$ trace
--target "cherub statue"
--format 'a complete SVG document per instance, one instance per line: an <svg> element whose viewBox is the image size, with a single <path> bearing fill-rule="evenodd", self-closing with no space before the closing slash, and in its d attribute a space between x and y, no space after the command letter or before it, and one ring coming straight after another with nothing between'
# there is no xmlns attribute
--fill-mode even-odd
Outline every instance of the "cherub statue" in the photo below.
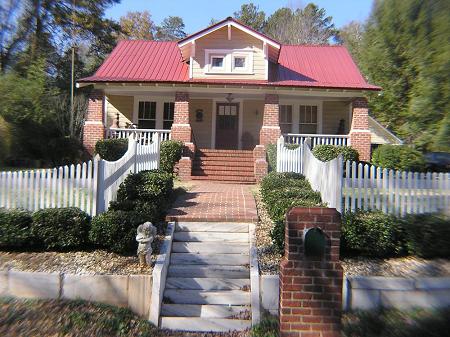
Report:
<svg viewBox="0 0 450 337"><path fill-rule="evenodd" d="M139 258L139 262L141 266L150 265L151 263L151 259L152 249L151 245L157 232L157 228L153 226L151 222L146 222L138 226L137 231L136 240L138 244L137 254Z"/></svg>

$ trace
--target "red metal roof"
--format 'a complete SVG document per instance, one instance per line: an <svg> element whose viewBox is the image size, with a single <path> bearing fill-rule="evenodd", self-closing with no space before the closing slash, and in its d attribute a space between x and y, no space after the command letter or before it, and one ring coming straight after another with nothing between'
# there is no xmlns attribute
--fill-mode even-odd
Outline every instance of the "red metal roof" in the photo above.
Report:
<svg viewBox="0 0 450 337"><path fill-rule="evenodd" d="M177 83L205 83L274 86L309 87L353 89L378 90L382 88L367 83L356 66L346 48L339 46L326 46L282 45L278 63L273 65L269 81L257 80L197 79L189 79L189 65L182 61L181 53L176 42L166 42L134 40L120 42L94 75L77 81L90 83L103 82L154 82Z"/></svg>

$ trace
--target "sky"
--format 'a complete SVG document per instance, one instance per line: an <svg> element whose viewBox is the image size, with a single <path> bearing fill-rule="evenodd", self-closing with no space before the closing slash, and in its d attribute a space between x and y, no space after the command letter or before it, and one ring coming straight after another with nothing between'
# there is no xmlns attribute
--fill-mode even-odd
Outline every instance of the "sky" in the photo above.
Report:
<svg viewBox="0 0 450 337"><path fill-rule="evenodd" d="M320 7L325 8L327 15L333 16L333 21L338 29L353 20L364 21L368 16L372 6L373 0L315 0L311 1L299 0L272 0L250 1L228 0L221 1L211 0L122 0L120 4L115 5L106 11L106 16L117 20L128 11L142 11L147 10L151 13L153 21L158 25L166 16L179 16L183 18L185 25L185 32L191 34L208 26L212 18L220 20L232 15L235 11L239 10L242 4L252 2L265 12L267 16L273 13L276 9L288 6L292 7L305 6L308 2L313 2Z"/></svg>

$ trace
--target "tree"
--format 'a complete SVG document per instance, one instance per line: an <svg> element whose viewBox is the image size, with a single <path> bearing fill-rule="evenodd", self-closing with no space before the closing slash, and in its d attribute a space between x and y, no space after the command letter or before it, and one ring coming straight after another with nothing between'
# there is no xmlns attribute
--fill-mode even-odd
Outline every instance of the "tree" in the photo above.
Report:
<svg viewBox="0 0 450 337"><path fill-rule="evenodd" d="M265 15L264 11L260 11L258 6L257 6L252 3L247 4L243 4L240 10L234 13L234 17L241 22L246 25L251 27L256 30L262 32L264 28L265 24Z"/></svg>
<svg viewBox="0 0 450 337"><path fill-rule="evenodd" d="M157 27L156 40L163 41L175 41L186 37L186 33L184 31L185 26L181 17L174 16L170 16L165 18L160 26Z"/></svg>
<svg viewBox="0 0 450 337"><path fill-rule="evenodd" d="M137 12L127 12L126 16L122 16L120 19L121 32L118 37L120 39L134 39L153 40L153 34L156 28L154 23L151 19L151 14L147 11L140 12L136 11Z"/></svg>
<svg viewBox="0 0 450 337"><path fill-rule="evenodd" d="M448 0L423 1L377 0L369 18L363 40L360 63L364 73L371 82L381 86L384 90L379 94L372 94L369 101L372 112L379 120L399 134L403 139L423 150L450 150L449 124L450 120L450 88L448 78L450 70L450 24L448 17L450 10Z"/></svg>
<svg viewBox="0 0 450 337"><path fill-rule="evenodd" d="M331 38L335 37L337 32L332 21L332 16L326 16L325 9L317 7L314 3L309 3L306 7L293 10L289 8L282 8L276 11L268 18L265 31L265 33L284 44L312 44L316 45L323 44L329 44Z"/></svg>
<svg viewBox="0 0 450 337"><path fill-rule="evenodd" d="M352 21L344 26L339 30L338 36L336 36L336 42L339 44L343 44L349 51L353 57L358 64L361 58L361 53L363 40L365 29L364 24L360 22L356 21Z"/></svg>

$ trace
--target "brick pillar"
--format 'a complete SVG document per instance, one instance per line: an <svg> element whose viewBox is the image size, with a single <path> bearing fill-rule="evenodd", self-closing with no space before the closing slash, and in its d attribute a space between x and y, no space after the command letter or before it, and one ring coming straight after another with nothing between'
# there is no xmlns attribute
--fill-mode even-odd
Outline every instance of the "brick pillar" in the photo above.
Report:
<svg viewBox="0 0 450 337"><path fill-rule="evenodd" d="M262 178L268 173L268 164L266 158L266 151L264 145L256 145L253 151L254 163L254 172L255 178L258 183L261 182Z"/></svg>
<svg viewBox="0 0 450 337"><path fill-rule="evenodd" d="M371 151L371 136L368 124L368 109L367 100L364 98L356 98L352 103L352 120L350 134L350 145L358 151L359 155L359 159L362 161L370 161Z"/></svg>
<svg viewBox="0 0 450 337"><path fill-rule="evenodd" d="M286 219L285 254L280 266L280 336L299 337L313 336L322 337L340 336L340 327L342 300L342 290L343 272L339 260L340 230L340 215L335 209L325 208L293 208L288 213ZM325 254L321 257L311 257L305 256L303 238L309 228L320 228L325 236Z"/></svg>
<svg viewBox="0 0 450 337"><path fill-rule="evenodd" d="M266 94L265 99L264 112L263 119L263 123L262 127L260 131L260 145L276 144L277 140L280 136L281 132L279 124L279 100L278 95Z"/></svg>
<svg viewBox="0 0 450 337"><path fill-rule="evenodd" d="M98 140L104 139L105 135L104 114L103 115L104 108L103 103L104 105L104 95L103 91L99 90L93 90L90 94L88 103L87 114L86 113L83 129L83 145L90 155L94 155L95 145Z"/></svg>
<svg viewBox="0 0 450 337"><path fill-rule="evenodd" d="M184 143L183 157L180 160L178 165L179 169L178 173L180 177L190 177L192 169L192 160L195 153L195 145L192 141L192 131L189 119L189 93L185 92L176 92L175 95L174 118L174 122L171 129L171 140L178 140Z"/></svg>

